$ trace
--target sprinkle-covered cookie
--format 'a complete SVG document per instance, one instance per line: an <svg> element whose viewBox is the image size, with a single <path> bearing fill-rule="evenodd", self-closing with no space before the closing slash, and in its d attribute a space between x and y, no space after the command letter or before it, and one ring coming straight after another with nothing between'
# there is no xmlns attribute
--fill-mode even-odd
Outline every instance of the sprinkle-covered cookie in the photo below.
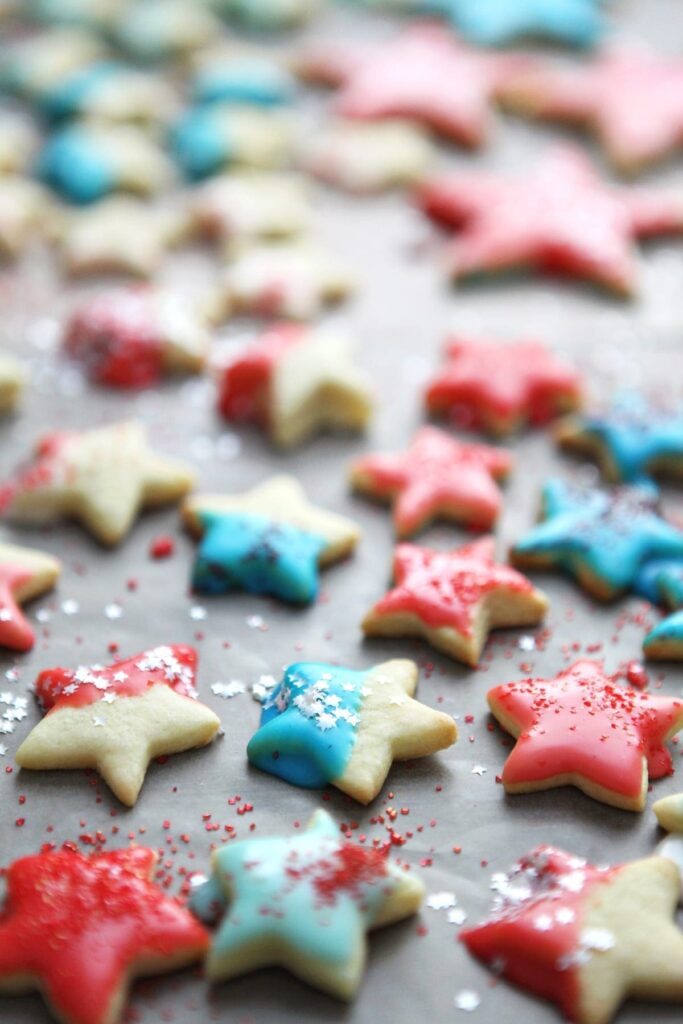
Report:
<svg viewBox="0 0 683 1024"><path fill-rule="evenodd" d="M200 180L229 166L280 169L289 162L293 148L293 124L284 113L258 109L254 106L241 106L228 102L221 102L196 108L189 111L174 128L171 140L172 152L186 176L192 180Z"/></svg>
<svg viewBox="0 0 683 1024"><path fill-rule="evenodd" d="M23 392L26 376L23 365L14 356L0 351L0 415L4 415L14 411L18 405Z"/></svg>
<svg viewBox="0 0 683 1024"><path fill-rule="evenodd" d="M340 999L353 999L360 985L365 959L365 931L399 921L417 912L424 896L424 885L409 871L395 865L383 851L342 839L338 825L325 811L317 810L303 833L290 838L258 838L234 842L214 852L212 876L194 891L190 906L201 918L219 921L205 967L210 981L226 980L265 966L281 966L314 987Z"/></svg>
<svg viewBox="0 0 683 1024"><path fill-rule="evenodd" d="M449 17L464 37L478 45L493 46L530 38L543 39L581 48L594 45L604 33L603 0L431 0L430 6Z"/></svg>
<svg viewBox="0 0 683 1024"><path fill-rule="evenodd" d="M582 152L569 145L557 148L522 175L456 171L427 178L417 192L417 202L429 216L458 232L456 239L445 248L444 263L454 281L516 270L544 272L582 279L627 297L636 291L638 273L634 241L653 236L680 232L683 228L683 201L673 192L653 187L632 188L618 187L601 181ZM580 219L576 217L576 209L583 211Z"/></svg>
<svg viewBox="0 0 683 1024"><path fill-rule="evenodd" d="M540 342L532 340L504 342L482 338L457 337L450 340L446 347L444 365L429 383L425 392L425 405L430 414L447 419L459 427L483 430L499 436L511 433L527 425L540 427L559 414L575 409L581 402L581 381L578 373L556 356Z"/></svg>
<svg viewBox="0 0 683 1024"><path fill-rule="evenodd" d="M22 253L30 239L43 228L49 208L46 191L36 182L25 177L0 176L0 258L15 259Z"/></svg>
<svg viewBox="0 0 683 1024"><path fill-rule="evenodd" d="M148 445L145 428L134 420L86 431L57 431L43 435L36 446L34 460L0 488L0 514L12 522L45 526L65 516L77 518L102 544L113 545L119 543L130 530L140 509L179 501L191 488L194 481L193 473L185 464L158 455Z"/></svg>
<svg viewBox="0 0 683 1024"><path fill-rule="evenodd" d="M198 311L190 300L169 289L142 286L109 290L85 301L72 312L65 326L62 341L63 351L71 358L81 363L92 381L116 388L140 388L152 386L168 373L198 373L203 367L210 347L210 335Z"/></svg>
<svg viewBox="0 0 683 1024"><path fill-rule="evenodd" d="M432 709L413 699L418 679L418 669L414 662L398 659L383 663L363 672L319 663L303 662L288 666L281 682L264 701L260 726L249 742L246 754L252 764L291 783L308 788L319 788L331 784L366 805L380 792L394 760L412 760L451 746L458 736L452 716Z"/></svg>
<svg viewBox="0 0 683 1024"><path fill-rule="evenodd" d="M221 102L227 102L266 108L277 107L291 102L295 96L296 81L284 65L276 60L266 51L236 50L233 42L203 51L197 58L191 86L192 101L199 105Z"/></svg>
<svg viewBox="0 0 683 1024"><path fill-rule="evenodd" d="M206 3L188 3L184 0L138 0L125 8L115 27L114 34L115 41L134 58L142 62L155 61L166 58L185 55L207 44L220 33L220 24Z"/></svg>
<svg viewBox="0 0 683 1024"><path fill-rule="evenodd" d="M193 193L191 199L191 217L194 228L202 235L211 240L216 240L232 247L243 241L282 238L299 234L309 227L311 219L311 206L305 182L301 176L284 172L241 171L219 176L199 186Z"/></svg>
<svg viewBox="0 0 683 1024"><path fill-rule="evenodd" d="M277 476L241 495L195 495L183 503L182 514L187 528L201 540L193 570L192 585L198 591L211 594L226 593L238 589L260 594L270 594L288 602L306 604L316 599L319 582L319 569L350 554L359 540L360 532L354 523L344 517L317 508L309 503L301 486L293 477Z"/></svg>
<svg viewBox="0 0 683 1024"><path fill-rule="evenodd" d="M649 487L619 487L610 491L571 485L553 478L544 485L542 496L542 521L511 548L511 560L515 565L528 569L559 569L573 577L597 599L611 600L632 589L642 569L650 560L664 558L683 560L683 533L661 516L657 491Z"/></svg>
<svg viewBox="0 0 683 1024"><path fill-rule="evenodd" d="M72 849L50 850L16 860L6 870L7 895L0 923L0 993L14 994L37 990L42 992L56 1019L66 1024L118 1024L130 982L138 975L159 974L181 969L200 960L208 948L209 936L193 916L152 881L160 858L151 848L134 846L87 856Z"/></svg>
<svg viewBox="0 0 683 1024"><path fill-rule="evenodd" d="M59 561L46 553L5 543L0 543L0 647L18 651L27 651L33 647L35 636L33 629L21 610L20 605L41 595L52 588L60 575L61 567Z"/></svg>
<svg viewBox="0 0 683 1024"><path fill-rule="evenodd" d="M615 683L595 661L579 661L552 679L526 679L497 686L490 690L487 697L492 714L517 741L504 766L501 779L507 793L522 793L571 785L597 800L626 810L641 811L645 805L649 779L658 779L673 772L672 758L664 744L683 727L683 700L639 692Z"/></svg>
<svg viewBox="0 0 683 1024"><path fill-rule="evenodd" d="M502 495L496 482L506 478L512 467L512 458L506 450L484 445L463 443L435 428L426 426L420 429L406 452L398 455L383 454L363 456L351 464L350 481L355 490L372 498L392 502L395 532L399 537L406 538L420 531L436 519L446 519L483 529L490 529L496 521L502 506Z"/></svg>
<svg viewBox="0 0 683 1024"><path fill-rule="evenodd" d="M225 365L220 374L218 407L221 414L231 423L255 423L265 430L277 447L291 447L324 430L364 430L371 413L371 397L366 375L353 363L351 356L352 346L345 337L298 325L278 324L265 331L255 343Z"/></svg>
<svg viewBox="0 0 683 1024"><path fill-rule="evenodd" d="M510 872L494 874L491 887L496 891L490 919L459 934L469 951L515 984L557 1004L565 1018L578 1024L609 1024L622 1002L630 996L678 1003L683 1000L683 937L674 919L681 886L678 868L671 860L657 856L612 867L596 867L579 858L549 846L540 846L516 863Z"/></svg>
<svg viewBox="0 0 683 1024"><path fill-rule="evenodd" d="M473 667L477 665L490 629L501 627L518 627L539 624L548 610L548 599L524 576L508 566L495 563L494 538L487 537L450 551L441 551L409 544L399 544L395 550L393 568L394 586L365 616L361 627L366 636L421 637L438 650Z"/></svg>
<svg viewBox="0 0 683 1024"><path fill-rule="evenodd" d="M596 460L605 478L611 482L637 482L657 473L683 478L683 405L649 397L638 391L616 393L605 410L584 413L564 419L557 427L556 436L560 446L570 451L590 456Z"/></svg>
<svg viewBox="0 0 683 1024"><path fill-rule="evenodd" d="M195 685L197 655L193 648L181 645L156 647L110 666L82 666L76 669L53 668L42 671L35 682L35 693L47 713L21 745L16 755L17 763L24 769L45 770L95 767L121 802L129 806L134 805L141 790L149 763L156 758L209 744L220 728L220 721L210 709L199 702Z"/></svg>
<svg viewBox="0 0 683 1024"><path fill-rule="evenodd" d="M170 84L161 77L111 60L101 60L77 69L55 83L39 102L39 111L52 120L76 117L90 117L115 122L139 122L151 125L168 122L176 112L178 100Z"/></svg>

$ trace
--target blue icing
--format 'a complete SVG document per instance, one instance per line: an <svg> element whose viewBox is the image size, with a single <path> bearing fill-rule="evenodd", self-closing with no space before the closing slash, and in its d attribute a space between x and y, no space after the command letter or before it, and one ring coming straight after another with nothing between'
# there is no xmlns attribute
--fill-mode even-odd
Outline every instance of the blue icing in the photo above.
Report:
<svg viewBox="0 0 683 1024"><path fill-rule="evenodd" d="M643 648L646 654L650 646L661 641L679 643L683 646L683 610L678 610L666 618L655 627L645 638L643 642Z"/></svg>
<svg viewBox="0 0 683 1024"><path fill-rule="evenodd" d="M52 87L51 91L41 98L40 107L43 114L52 119L70 117L83 111L87 104L97 93L101 85L126 72L122 65L109 61L100 61L78 70Z"/></svg>
<svg viewBox="0 0 683 1024"><path fill-rule="evenodd" d="M389 868L382 867L378 873L375 851L365 849L368 867L349 887L337 886L329 894L316 883L326 883L337 868L344 870L342 851L351 844L341 842L338 826L326 812L318 810L304 833L290 838L270 838L248 839L230 844L214 853L212 880L216 880L230 902L228 909L215 934L209 956L209 968L227 963L244 948L263 944L274 949L270 963L282 962L292 969L298 957L325 962L344 977L354 977L358 969L358 944L361 931L371 927L399 883ZM204 900L200 886L190 899L190 909L201 911ZM282 949L283 961L279 959L277 949Z"/></svg>
<svg viewBox="0 0 683 1024"><path fill-rule="evenodd" d="M194 180L203 178L217 171L236 156L225 121L224 111L220 120L211 108L203 108L190 111L174 128L171 138L171 147L175 158L189 178Z"/></svg>
<svg viewBox="0 0 683 1024"><path fill-rule="evenodd" d="M289 666L282 681L264 703L260 726L249 742L247 752L249 761L262 770L305 788L321 788L343 775L349 760L355 740L363 697L363 687L368 674L319 663L303 662Z"/></svg>
<svg viewBox="0 0 683 1024"><path fill-rule="evenodd" d="M270 594L283 600L298 603L310 603L316 598L318 591L318 559L327 542L323 537L304 531L285 523L278 523L264 515L232 513L201 513L199 517L205 529L193 569L192 584L197 591L210 594L224 593L239 589L258 594Z"/></svg>
<svg viewBox="0 0 683 1024"><path fill-rule="evenodd" d="M683 460L683 408L668 408L652 402L639 392L629 391L618 395L605 415L586 415L579 418L579 430L586 435L594 437L606 447L620 479L629 482L647 477L650 466L659 458L672 457Z"/></svg>
<svg viewBox="0 0 683 1024"><path fill-rule="evenodd" d="M500 45L522 37L537 36L580 47L589 47L598 42L605 29L605 23L599 0L433 0L432 7L452 20L464 37L480 45Z"/></svg>
<svg viewBox="0 0 683 1024"><path fill-rule="evenodd" d="M55 133L47 142L38 157L37 172L40 177L66 198L76 203L85 204L98 200L117 187L116 170L102 149L100 141L89 134L87 130L74 125Z"/></svg>
<svg viewBox="0 0 683 1024"><path fill-rule="evenodd" d="M683 559L683 534L659 515L657 492L653 487L621 487L610 491L569 486L560 480L550 480L543 489L544 520L513 546L513 554L529 558L539 558L579 579L587 573L605 583L610 591L616 592L633 589L644 566L652 559Z"/></svg>
<svg viewBox="0 0 683 1024"><path fill-rule="evenodd" d="M270 61L252 58L227 61L220 67L213 65L197 72L192 89L192 99L199 104L204 104L223 101L239 104L249 104L265 107L270 107L286 103L292 99L294 90L293 80L286 72Z"/></svg>
<svg viewBox="0 0 683 1024"><path fill-rule="evenodd" d="M660 581L668 579L670 574L680 574L683 578L683 563L679 561L673 561L669 559L655 559L646 563L639 572L635 580L633 588L636 593L653 604L661 603L663 596ZM680 603L683 604L683 598Z"/></svg>

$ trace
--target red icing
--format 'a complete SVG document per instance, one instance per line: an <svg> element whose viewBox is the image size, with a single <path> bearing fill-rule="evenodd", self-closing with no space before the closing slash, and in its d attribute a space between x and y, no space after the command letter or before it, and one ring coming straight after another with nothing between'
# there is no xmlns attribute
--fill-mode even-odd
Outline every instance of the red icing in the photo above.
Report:
<svg viewBox="0 0 683 1024"><path fill-rule="evenodd" d="M153 292L145 285L105 293L89 300L73 313L67 325L63 341L64 350L68 355L84 364L91 380L114 387L131 389L149 387L160 379L163 369L164 346L155 315Z"/></svg>
<svg viewBox="0 0 683 1024"><path fill-rule="evenodd" d="M459 425L480 429L498 425L505 427L515 425L515 421L528 421L535 425L544 424L564 409L575 406L579 402L581 391L579 375L559 360L538 341L518 341L506 344L490 340L458 338L450 342L446 351L446 364L428 386L425 397L428 410L434 414L447 416Z"/></svg>
<svg viewBox="0 0 683 1024"><path fill-rule="evenodd" d="M208 948L209 938L204 928L185 910L149 881L157 860L154 850L139 847L86 857L74 851L44 853L15 861L7 870L7 902L0 919L0 979L27 978L41 989L59 1017L73 1024L104 1024L111 1021L118 993L138 963L163 961L171 958L182 964L199 959Z"/></svg>
<svg viewBox="0 0 683 1024"><path fill-rule="evenodd" d="M103 668L98 666L74 669L54 668L42 671L35 682L35 693L48 713L63 707L82 707L101 701L107 693L118 697L132 697L142 695L153 686L161 684L166 685L181 695L192 699L196 697L195 683L197 656L195 649L185 645L169 645L148 650L128 659Z"/></svg>
<svg viewBox="0 0 683 1024"><path fill-rule="evenodd" d="M33 629L18 606L14 596L15 590L30 579L30 573L20 567L5 564L0 566L0 645L18 651L26 651L32 648L35 638Z"/></svg>
<svg viewBox="0 0 683 1024"><path fill-rule="evenodd" d="M554 848L541 846L521 860L502 885L502 899L491 920L481 925L462 930L460 937L471 953L493 966L508 979L537 995L557 1003L568 1018L575 1021L579 1019L580 979L581 962L590 952L590 935L582 931L583 915L587 897L600 885L609 884L620 868L598 869L582 860Z"/></svg>
<svg viewBox="0 0 683 1024"><path fill-rule="evenodd" d="M565 773L576 774L610 791L632 799L641 794L644 757L652 779L672 773L672 757L663 744L665 739L683 726L683 701L637 692L630 688L615 685L596 661L579 661L553 679L527 679L498 686L489 691L488 700L495 715L499 713L519 731L519 738L504 767L503 782L514 784L538 782Z"/></svg>
<svg viewBox="0 0 683 1024"><path fill-rule="evenodd" d="M396 585L374 607L373 614L381 616L408 613L416 616L429 627L435 628L447 626L466 636L471 636L478 605L487 594L494 591L531 593L534 587L527 578L509 566L494 564L494 538L486 537L453 551L442 552L410 544L400 544L396 549L394 559L394 574Z"/></svg>
<svg viewBox="0 0 683 1024"><path fill-rule="evenodd" d="M683 230L683 207L678 196L662 189L618 187L602 183L581 151L567 146L558 148L526 174L515 176L476 172L457 172L427 179L417 191L417 202L428 215L459 231L457 239L447 248L446 262L453 277L462 277L504 271L521 267L585 278L621 293L633 291L636 279L633 239Z"/></svg>
<svg viewBox="0 0 683 1024"><path fill-rule="evenodd" d="M361 900L364 886L371 885L388 876L386 858L386 852L373 848L365 848L353 843L343 843L329 857L316 860L309 867L301 868L292 863L286 867L287 878L297 882L303 878L310 880L319 902L324 905L334 905L339 895L349 896L356 900Z"/></svg>
<svg viewBox="0 0 683 1024"><path fill-rule="evenodd" d="M306 335L307 329L303 326L291 324L278 324L265 331L253 346L224 367L219 382L218 408L222 416L232 422L254 422L267 427L270 418L271 382L275 366L291 347L300 343Z"/></svg>
<svg viewBox="0 0 683 1024"><path fill-rule="evenodd" d="M503 449L460 442L431 426L419 430L407 452L397 455L372 455L361 458L354 463L353 472L358 475L359 485L378 497L395 498L394 518L397 531L402 537L411 534L437 515L457 513L458 519L485 529L490 528L497 518L502 504L500 491L494 480L506 476L512 465L512 457Z"/></svg>

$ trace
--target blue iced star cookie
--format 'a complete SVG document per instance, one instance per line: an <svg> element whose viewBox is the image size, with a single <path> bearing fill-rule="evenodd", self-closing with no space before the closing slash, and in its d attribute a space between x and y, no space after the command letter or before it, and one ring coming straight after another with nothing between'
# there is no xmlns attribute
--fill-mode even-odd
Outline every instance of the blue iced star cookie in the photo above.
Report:
<svg viewBox="0 0 683 1024"><path fill-rule="evenodd" d="M288 667L281 682L264 701L260 726L247 745L247 757L252 764L293 784L308 788L321 788L330 783L366 805L379 793L393 761L417 758L444 748L456 741L457 733L452 717L432 709L412 699L419 676L415 664L406 660L392 660L364 672L318 663L298 663Z"/></svg>
<svg viewBox="0 0 683 1024"><path fill-rule="evenodd" d="M674 611L649 632L643 642L643 651L648 658L663 660L683 660L683 562L669 563L658 563L660 568L652 573L653 586L656 591L658 600Z"/></svg>
<svg viewBox="0 0 683 1024"><path fill-rule="evenodd" d="M598 463L605 478L611 482L634 482L646 479L655 471L660 470L676 475L683 475L683 406L672 406L650 400L640 392L628 391L618 395L603 414L580 414L566 418L557 428L557 437L561 446L569 450L592 456Z"/></svg>
<svg viewBox="0 0 683 1024"><path fill-rule="evenodd" d="M679 603L683 605L683 600L679 601L674 598L677 588L676 581L680 574L682 589L683 587L683 560L655 559L645 563L635 579L633 588L634 592L654 605L665 603L670 607L678 607ZM664 584L667 589L671 588L672 599L671 601L666 597L660 584Z"/></svg>
<svg viewBox="0 0 683 1024"><path fill-rule="evenodd" d="M210 880L196 888L189 905L199 917L210 922L223 910L206 963L206 975L211 981L226 980L265 966L281 966L315 987L341 999L352 999L360 985L365 959L365 931L408 917L418 910L424 895L424 887L414 874L396 866L382 851L343 840L338 825L325 811L317 810L303 833L289 838L259 838L234 842L214 853Z"/></svg>
<svg viewBox="0 0 683 1024"><path fill-rule="evenodd" d="M252 56L244 57L238 56L217 61L209 60L197 71L192 84L192 100L199 105L221 102L252 105L268 108L285 104L293 99L295 88L294 80L290 74L276 63L263 57Z"/></svg>
<svg viewBox="0 0 683 1024"><path fill-rule="evenodd" d="M605 22L600 0L433 0L431 6L437 11L450 18L461 34L469 40L479 45L494 46L505 44L522 38L533 37L547 39L571 46L588 47L595 45L604 34Z"/></svg>
<svg viewBox="0 0 683 1024"><path fill-rule="evenodd" d="M231 165L265 168L282 167L288 160L292 147L291 126L277 114L257 109L238 107L231 103L222 102L190 110L175 127L171 136L171 148L175 158L188 178L195 180L201 179Z"/></svg>
<svg viewBox="0 0 683 1024"><path fill-rule="evenodd" d="M683 559L683 533L660 516L657 490L650 486L616 488L611 491L573 486L556 479L548 481L543 490L542 515L544 520L513 546L510 557L514 565L527 568L558 568L573 577L593 595L604 600L610 600L633 588L644 565L652 559Z"/></svg>

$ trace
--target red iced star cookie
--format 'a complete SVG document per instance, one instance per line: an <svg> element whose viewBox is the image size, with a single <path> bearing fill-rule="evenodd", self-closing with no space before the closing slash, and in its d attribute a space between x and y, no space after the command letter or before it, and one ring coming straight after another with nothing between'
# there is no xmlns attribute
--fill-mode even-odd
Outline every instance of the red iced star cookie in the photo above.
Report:
<svg viewBox="0 0 683 1024"><path fill-rule="evenodd" d="M309 51L300 62L300 70L305 77L329 84L341 84L341 89L335 99L334 109L341 117L376 120L396 117L416 121L462 145L476 147L483 144L488 134L491 106L510 77L526 66L526 59L514 56L479 52L459 42L452 33L435 24L421 24L406 30L389 42L359 51L357 45L323 45L318 52Z"/></svg>
<svg viewBox="0 0 683 1024"><path fill-rule="evenodd" d="M151 882L158 856L151 848L133 847L87 857L75 851L47 852L17 860L7 868L7 899L0 917L0 992L17 993L40 989L57 1018L67 1024L112 1024L119 1020L129 981L137 975L166 973L199 960L208 949L209 935L193 916Z"/></svg>
<svg viewBox="0 0 683 1024"><path fill-rule="evenodd" d="M443 518L489 530L495 522L501 509L501 493L495 481L506 478L512 466L512 457L505 450L484 445L463 443L432 427L424 427L419 430L407 452L396 455L368 455L357 460L351 465L350 476L353 487L359 492L381 500L394 501L394 522L397 535L404 538L413 535L436 518Z"/></svg>
<svg viewBox="0 0 683 1024"><path fill-rule="evenodd" d="M597 662L579 661L553 679L527 679L498 686L489 691L488 700L491 711L504 728L518 740L504 767L502 778L506 792L515 793L572 785L600 801L629 810L642 810L645 804L649 776L655 780L672 772L672 757L663 744L683 727L683 701L639 692L615 684Z"/></svg>
<svg viewBox="0 0 683 1024"><path fill-rule="evenodd" d="M637 267L633 240L683 230L683 199L662 189L618 187L602 183L581 151L568 146L555 149L534 170L516 176L477 172L458 172L427 178L417 191L417 202L430 217L459 231L458 238L446 248L445 263L454 280L522 268L585 279L622 295L632 295L637 285Z"/></svg>
<svg viewBox="0 0 683 1024"><path fill-rule="evenodd" d="M544 424L559 414L577 408L581 398L581 384L579 375L559 359L540 342L523 340L506 343L486 339L457 338L447 344L445 365L427 386L424 403L431 414L447 418L459 426L484 430L499 435L510 433L527 423L535 426Z"/></svg>
<svg viewBox="0 0 683 1024"><path fill-rule="evenodd" d="M19 651L27 651L33 646L35 638L33 629L18 605L40 595L55 585L61 569L60 563L53 557L42 552L13 545L0 544L0 646Z"/></svg>
<svg viewBox="0 0 683 1024"><path fill-rule="evenodd" d="M534 117L590 127L599 136L612 162L623 172L633 173L665 157L683 144L683 61L652 53L613 49L605 52L592 64L560 68L542 62L508 82L504 88L504 99L514 109Z"/></svg>
<svg viewBox="0 0 683 1024"><path fill-rule="evenodd" d="M548 600L526 577L510 567L494 563L494 538L486 537L455 550L443 552L410 544L401 544L396 547L393 566L395 585L367 614L361 627L367 636L423 636L432 646L472 666L476 666L490 628L536 625L548 610Z"/></svg>

